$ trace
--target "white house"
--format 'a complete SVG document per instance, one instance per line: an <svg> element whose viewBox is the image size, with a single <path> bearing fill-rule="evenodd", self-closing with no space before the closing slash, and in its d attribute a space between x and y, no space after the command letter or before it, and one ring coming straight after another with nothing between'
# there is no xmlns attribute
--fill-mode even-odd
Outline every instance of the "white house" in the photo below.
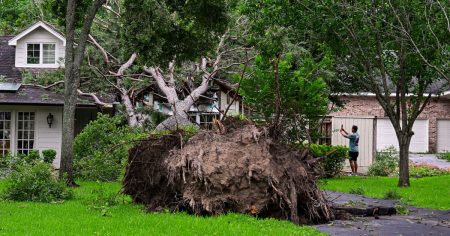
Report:
<svg viewBox="0 0 450 236"><path fill-rule="evenodd" d="M8 154L27 154L31 150L38 150L53 149L57 151L57 156L53 166L59 169L60 162L62 127L64 94L54 92L39 86L27 85L22 85L22 73L26 71L33 73L58 69L64 66L64 61L66 40L63 35L50 25L44 22L38 22L15 36L0 36L0 156ZM79 97L76 113L76 132L80 132L89 121L95 118L100 108L88 97Z"/></svg>

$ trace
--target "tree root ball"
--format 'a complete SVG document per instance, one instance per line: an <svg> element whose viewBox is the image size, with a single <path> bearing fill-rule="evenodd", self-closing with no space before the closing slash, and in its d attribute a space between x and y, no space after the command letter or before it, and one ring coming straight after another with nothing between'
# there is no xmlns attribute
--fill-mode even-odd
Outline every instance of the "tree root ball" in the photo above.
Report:
<svg viewBox="0 0 450 236"><path fill-rule="evenodd" d="M290 220L296 224L319 223L330 221L334 217L329 205L317 185L312 162L308 162L309 156L285 145L276 142L265 134L264 130L253 125L247 124L223 134L219 134L213 131L202 131L183 144L183 135L181 131L159 138L151 138L141 142L130 151L129 160L123 184L123 192L132 196L134 201L145 204L148 210L157 211L168 209L175 211L186 211L193 214L204 215L215 215L230 212L236 212L258 216Z"/></svg>

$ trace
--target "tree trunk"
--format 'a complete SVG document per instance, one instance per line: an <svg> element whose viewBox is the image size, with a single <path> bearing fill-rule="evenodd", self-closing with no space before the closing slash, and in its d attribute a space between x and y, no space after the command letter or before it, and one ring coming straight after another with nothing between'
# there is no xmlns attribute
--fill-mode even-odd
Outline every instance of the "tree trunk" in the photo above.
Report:
<svg viewBox="0 0 450 236"><path fill-rule="evenodd" d="M398 186L401 187L408 187L410 186L409 173L409 150L410 144L412 137L412 135L408 134L402 134L399 139L398 137L399 145L399 152L400 156L399 165L399 179Z"/></svg>
<svg viewBox="0 0 450 236"><path fill-rule="evenodd" d="M65 83L64 102L63 125L62 142L61 163L59 175L60 175L60 180L66 178L67 185L74 186L75 184L73 176L73 148L74 126L74 121L77 93L77 89L73 90L74 84L74 64L75 52L73 45L74 45L75 31L75 13L76 1L68 1L66 17L66 34L67 40L65 64Z"/></svg>
<svg viewBox="0 0 450 236"><path fill-rule="evenodd" d="M124 104L127 115L127 121L129 126L132 127L138 127L140 124L138 120L138 115L135 113L134 106L128 94L121 93L121 99L123 104Z"/></svg>
<svg viewBox="0 0 450 236"><path fill-rule="evenodd" d="M73 171L73 159L74 155L73 150L75 113L78 94L78 89L80 81L80 75L81 65L83 61L86 45L91 26L96 14L100 7L104 4L106 0L96 0L90 7L84 20L84 23L77 44L75 42L75 12L77 4L77 0L68 0L66 14L66 34L65 67L65 82L64 105L62 143L60 178L66 177L66 184L69 186L79 186L74 182Z"/></svg>

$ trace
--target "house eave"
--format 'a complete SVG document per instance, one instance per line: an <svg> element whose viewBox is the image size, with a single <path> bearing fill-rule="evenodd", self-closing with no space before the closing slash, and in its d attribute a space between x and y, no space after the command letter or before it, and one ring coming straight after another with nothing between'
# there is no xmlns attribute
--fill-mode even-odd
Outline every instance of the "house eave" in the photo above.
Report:
<svg viewBox="0 0 450 236"><path fill-rule="evenodd" d="M8 41L8 45L11 46L17 46L17 41L19 40L30 33L36 29L40 27L44 28L44 29L59 39L63 42L63 46L66 46L66 40L64 36L45 23L41 21L39 21L16 36Z"/></svg>

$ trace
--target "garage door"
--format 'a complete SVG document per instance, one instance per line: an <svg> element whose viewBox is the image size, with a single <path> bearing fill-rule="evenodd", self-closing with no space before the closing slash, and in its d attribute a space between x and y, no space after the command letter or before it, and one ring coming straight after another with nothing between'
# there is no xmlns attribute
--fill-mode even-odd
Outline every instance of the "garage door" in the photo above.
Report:
<svg viewBox="0 0 450 236"><path fill-rule="evenodd" d="M377 150L380 151L390 146L395 146L398 150L399 146L395 132L390 120L382 118L383 119L377 119L377 132L376 136L377 144ZM414 136L412 138L410 146L410 152L428 152L428 120L416 120L413 127Z"/></svg>
<svg viewBox="0 0 450 236"><path fill-rule="evenodd" d="M439 152L450 151L450 120L437 120L437 151Z"/></svg>

